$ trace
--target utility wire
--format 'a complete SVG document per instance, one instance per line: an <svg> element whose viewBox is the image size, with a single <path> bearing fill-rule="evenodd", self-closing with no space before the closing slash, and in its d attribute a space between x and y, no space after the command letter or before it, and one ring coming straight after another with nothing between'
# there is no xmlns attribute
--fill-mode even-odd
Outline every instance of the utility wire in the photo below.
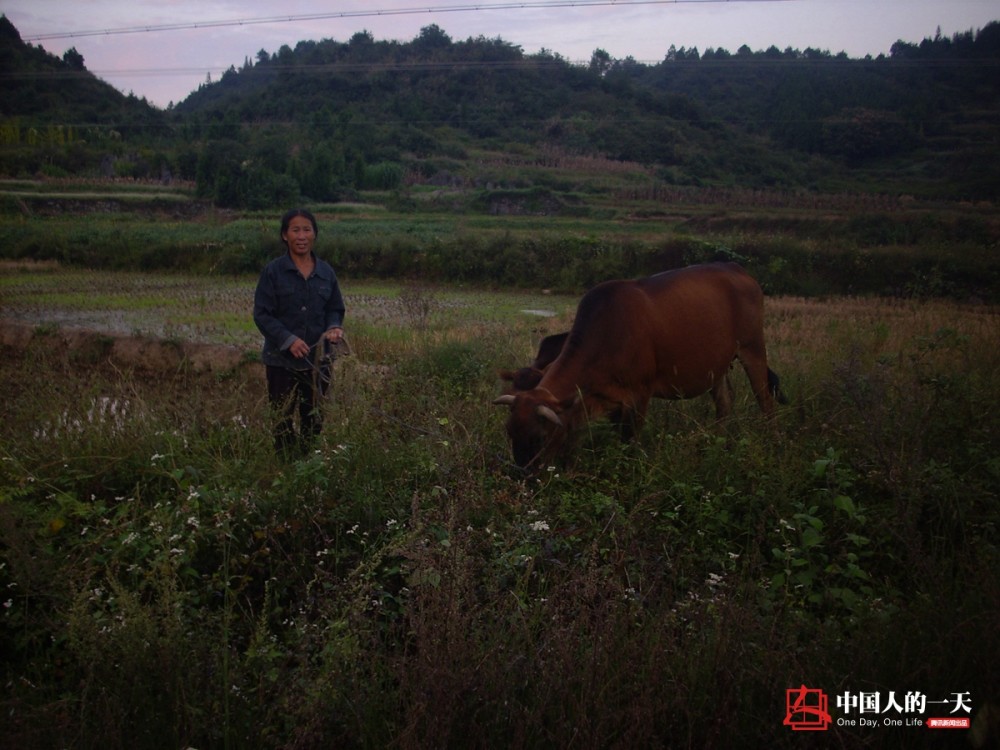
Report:
<svg viewBox="0 0 1000 750"><path fill-rule="evenodd" d="M389 9L352 10L310 14L153 25L147 25L96 30L73 31L41 34L24 37L25 41L43 41L55 39L199 29L338 19L438 13L500 10L578 8L607 6L624 7L637 6L743 2L748 3L794 2L796 0L534 0L526 2L502 2Z"/></svg>

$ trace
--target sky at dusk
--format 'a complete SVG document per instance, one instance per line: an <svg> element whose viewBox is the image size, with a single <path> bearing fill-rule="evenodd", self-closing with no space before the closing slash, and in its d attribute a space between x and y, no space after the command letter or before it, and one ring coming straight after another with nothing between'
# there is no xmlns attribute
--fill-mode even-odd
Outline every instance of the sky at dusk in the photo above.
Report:
<svg viewBox="0 0 1000 750"><path fill-rule="evenodd" d="M23 40L59 56L72 46L83 56L87 69L125 93L133 93L161 107L180 102L209 78L216 81L227 68L255 60L259 50L274 54L283 44L294 48L299 41L348 40L358 31L369 31L376 40L411 41L425 27L435 23L456 42L472 37L500 38L530 54L545 49L573 62L587 62L595 49L603 49L614 58L630 57L647 64L661 61L670 47L724 48L733 53L744 44L757 51L773 47L845 52L852 57L887 54L895 41L918 42L939 32L945 36L980 28L1000 18L1000 0L678 0L674 1L606 0L484 0L475 4L452 0L424 3L413 0L278 0L75 0L0 0L0 10L17 28Z"/></svg>

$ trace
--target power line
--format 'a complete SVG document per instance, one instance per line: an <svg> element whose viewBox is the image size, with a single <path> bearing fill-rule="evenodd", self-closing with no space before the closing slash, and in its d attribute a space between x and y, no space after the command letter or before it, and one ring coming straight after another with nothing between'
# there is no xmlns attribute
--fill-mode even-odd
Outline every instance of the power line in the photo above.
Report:
<svg viewBox="0 0 1000 750"><path fill-rule="evenodd" d="M56 39L200 29L336 19L393 16L420 14L499 10L544 9L611 6L620 7L734 2L751 3L792 2L796 0L532 0L517 2L502 2L439 6L431 6L391 9L334 11L323 13L253 18L124 27L100 30L73 31L41 34L25 37L25 41L43 41Z"/></svg>

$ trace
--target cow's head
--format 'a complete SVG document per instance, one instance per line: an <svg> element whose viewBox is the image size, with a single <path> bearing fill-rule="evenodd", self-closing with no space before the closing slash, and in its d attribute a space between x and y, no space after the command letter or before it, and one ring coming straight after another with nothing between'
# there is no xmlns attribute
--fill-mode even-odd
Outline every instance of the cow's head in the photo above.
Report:
<svg viewBox="0 0 1000 750"><path fill-rule="evenodd" d="M514 394L506 394L495 399L493 404L510 406L510 414L506 424L506 429L510 440L515 463L523 469L534 470L544 461L556 453L565 441L567 434L567 425L563 415L566 407L545 390L534 389Z"/></svg>

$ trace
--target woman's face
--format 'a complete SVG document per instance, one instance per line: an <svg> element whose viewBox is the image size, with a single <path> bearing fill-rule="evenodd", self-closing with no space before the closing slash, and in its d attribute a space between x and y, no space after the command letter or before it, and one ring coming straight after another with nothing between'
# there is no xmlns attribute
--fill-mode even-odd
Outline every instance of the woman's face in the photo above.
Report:
<svg viewBox="0 0 1000 750"><path fill-rule="evenodd" d="M308 256L312 252L316 235L311 222L307 217L297 216L292 218L287 229L282 237L293 256L302 257Z"/></svg>

